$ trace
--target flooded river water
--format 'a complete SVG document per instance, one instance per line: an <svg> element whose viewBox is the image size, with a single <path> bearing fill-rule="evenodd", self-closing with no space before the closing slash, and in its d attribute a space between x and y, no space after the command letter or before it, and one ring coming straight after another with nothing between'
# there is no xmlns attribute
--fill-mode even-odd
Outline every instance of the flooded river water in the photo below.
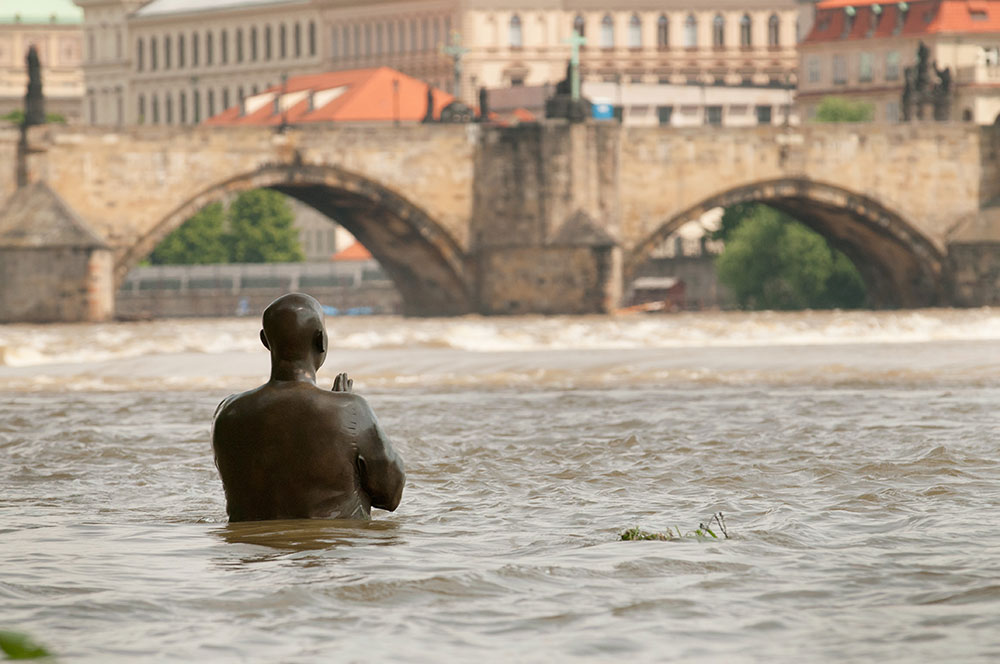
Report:
<svg viewBox="0 0 1000 664"><path fill-rule="evenodd" d="M408 484L399 510L367 524L316 521L228 525L208 439L211 415L222 396L260 383L268 360L256 337L258 321L234 319L77 326L0 326L0 628L28 632L67 662L210 661L314 662L437 661L994 662L1000 658L1000 455L996 439L1000 396L1000 310L881 313L695 314L659 317L414 320L328 319L332 350L319 381L328 386L338 371L348 371L372 404L407 464ZM692 530L718 510L725 514L731 540L617 541L625 527Z"/></svg>

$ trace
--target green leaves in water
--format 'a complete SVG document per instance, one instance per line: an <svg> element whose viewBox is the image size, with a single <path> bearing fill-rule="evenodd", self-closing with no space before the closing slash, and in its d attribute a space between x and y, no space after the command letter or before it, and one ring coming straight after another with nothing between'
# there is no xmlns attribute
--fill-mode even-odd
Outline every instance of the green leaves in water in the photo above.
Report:
<svg viewBox="0 0 1000 664"><path fill-rule="evenodd" d="M20 660L35 659L49 657L50 653L43 647L34 642L28 635L17 632L0 630L0 650L6 655L6 659L15 660Z"/></svg>
<svg viewBox="0 0 1000 664"><path fill-rule="evenodd" d="M681 539L719 539L719 535L711 528L714 523L725 539L729 538L723 514L719 511L709 520L708 525L700 523L697 529L685 533L675 526L674 530L668 529L664 532L652 532L643 530L637 527L630 528L620 533L620 541L671 541Z"/></svg>

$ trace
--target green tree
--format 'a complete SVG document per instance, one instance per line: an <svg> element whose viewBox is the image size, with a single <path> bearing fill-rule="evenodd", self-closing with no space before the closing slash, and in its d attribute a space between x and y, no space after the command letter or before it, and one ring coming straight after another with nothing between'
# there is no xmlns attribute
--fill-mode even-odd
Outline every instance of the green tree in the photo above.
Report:
<svg viewBox="0 0 1000 664"><path fill-rule="evenodd" d="M151 264L208 264L228 262L229 256L224 240L225 230L225 212L221 203L212 203L202 209L164 239L150 255L149 260Z"/></svg>
<svg viewBox="0 0 1000 664"><path fill-rule="evenodd" d="M294 217L291 207L282 194L269 190L260 189L242 193L230 205L228 213L229 229L223 238L230 262L247 263L282 262L296 262L304 260L304 254L299 243L297 232L294 227Z"/></svg>
<svg viewBox="0 0 1000 664"><path fill-rule="evenodd" d="M816 110L815 121L820 122L871 122L874 117L874 107L871 103L859 101L853 101L841 97L829 96L823 98Z"/></svg>
<svg viewBox="0 0 1000 664"><path fill-rule="evenodd" d="M790 217L764 205L754 205L750 210L750 215L731 230L724 251L717 260L717 271L720 281L734 293L741 307L759 309L854 308L862 306L866 295L864 283L854 266L843 254L832 249L823 238Z"/></svg>
<svg viewBox="0 0 1000 664"><path fill-rule="evenodd" d="M0 120L7 121L19 125L23 123L26 115L22 109L16 109L6 114L0 116ZM66 123L66 120L64 116L58 113L46 113L46 122L51 123Z"/></svg>

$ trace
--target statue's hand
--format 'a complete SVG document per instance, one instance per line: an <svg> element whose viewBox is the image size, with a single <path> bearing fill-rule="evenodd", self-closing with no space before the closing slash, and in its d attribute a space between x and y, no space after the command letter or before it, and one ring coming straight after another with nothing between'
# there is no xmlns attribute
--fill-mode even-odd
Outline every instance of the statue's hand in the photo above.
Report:
<svg viewBox="0 0 1000 664"><path fill-rule="evenodd" d="M337 392L352 392L353 388L353 380L349 378L346 373L341 373L336 376L333 384L332 391Z"/></svg>

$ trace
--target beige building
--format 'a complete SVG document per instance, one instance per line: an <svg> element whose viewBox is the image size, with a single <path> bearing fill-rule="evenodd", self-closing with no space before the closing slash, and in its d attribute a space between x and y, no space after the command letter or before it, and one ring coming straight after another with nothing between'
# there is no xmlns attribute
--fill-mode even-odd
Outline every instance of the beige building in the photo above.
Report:
<svg viewBox="0 0 1000 664"><path fill-rule="evenodd" d="M888 2L827 0L819 3L813 29L800 46L800 63L797 102L801 115L812 118L824 97L835 96L873 104L875 122L899 122L903 117L902 99L907 68L915 64L920 42L928 47L932 84L939 81L932 68L947 69L951 82L951 94L946 113L950 119L993 125L1000 117L1000 0L912 0L908 2ZM925 117L932 117L931 111L925 108Z"/></svg>
<svg viewBox="0 0 1000 664"><path fill-rule="evenodd" d="M83 94L83 34L81 29L82 13L70 0L3 0L0 4L0 116L23 107L27 84L25 57L30 46L36 46L42 67L43 89L46 99L46 112L61 115L71 122L80 117L80 104Z"/></svg>
<svg viewBox="0 0 1000 664"><path fill-rule="evenodd" d="M586 0L384 0L152 0L73 0L84 10L88 49L86 119L94 124L195 123L295 74L386 65L451 91L455 63L443 48L455 38L463 46L460 93L467 102L474 103L477 89L553 83L563 77L570 53L569 36L578 29L588 41L581 51L581 70L585 80L712 85L786 85L794 80L797 58L795 49L800 0L639 0L609 4Z"/></svg>

